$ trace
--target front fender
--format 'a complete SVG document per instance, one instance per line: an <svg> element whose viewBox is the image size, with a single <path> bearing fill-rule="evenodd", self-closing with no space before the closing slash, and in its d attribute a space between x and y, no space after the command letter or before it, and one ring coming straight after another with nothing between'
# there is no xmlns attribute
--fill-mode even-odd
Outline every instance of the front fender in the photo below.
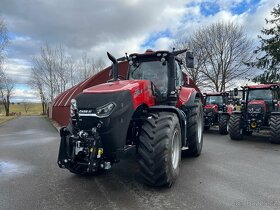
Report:
<svg viewBox="0 0 280 210"><path fill-rule="evenodd" d="M189 107L193 106L196 99L200 99L202 103L202 98L201 94L194 89L195 88L190 88L182 87L179 94L179 98L177 106L178 107L180 108L183 104L185 107Z"/></svg>

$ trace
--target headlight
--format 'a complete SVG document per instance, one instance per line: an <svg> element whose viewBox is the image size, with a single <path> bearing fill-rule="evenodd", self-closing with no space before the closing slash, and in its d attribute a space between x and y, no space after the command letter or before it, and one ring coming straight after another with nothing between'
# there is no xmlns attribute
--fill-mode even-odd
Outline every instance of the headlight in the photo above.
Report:
<svg viewBox="0 0 280 210"><path fill-rule="evenodd" d="M77 110L77 104L75 99L73 99L71 100L70 111L71 116L72 118L75 114L75 110Z"/></svg>
<svg viewBox="0 0 280 210"><path fill-rule="evenodd" d="M109 103L101 107L98 107L96 110L96 115L100 117L106 117L110 115L113 111L116 106L116 104L112 102L110 103Z"/></svg>

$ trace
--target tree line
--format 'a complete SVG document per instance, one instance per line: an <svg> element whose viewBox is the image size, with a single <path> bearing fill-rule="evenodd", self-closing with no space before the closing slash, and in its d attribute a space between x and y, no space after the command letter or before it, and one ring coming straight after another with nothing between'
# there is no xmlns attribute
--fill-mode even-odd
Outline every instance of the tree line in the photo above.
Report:
<svg viewBox="0 0 280 210"><path fill-rule="evenodd" d="M33 58L32 63L32 72L30 78L29 85L37 92L40 97L42 106L43 114L45 114L47 110L48 103L53 101L56 96L78 83L87 79L101 70L105 67L105 62L101 59L95 60L90 58L87 53L83 53L81 59L75 60L70 56L62 45L56 46L51 46L47 43L41 47L39 55Z"/></svg>

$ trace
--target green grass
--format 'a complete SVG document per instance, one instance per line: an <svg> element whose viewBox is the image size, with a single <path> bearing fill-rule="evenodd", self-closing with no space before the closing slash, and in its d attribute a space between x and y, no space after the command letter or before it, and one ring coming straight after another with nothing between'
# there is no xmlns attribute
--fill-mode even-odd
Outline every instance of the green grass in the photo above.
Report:
<svg viewBox="0 0 280 210"><path fill-rule="evenodd" d="M14 113L13 112L17 114L21 113L21 115L38 115L42 114L42 107L40 103L31 103L30 106L29 110L26 113L24 106L24 104L20 103L22 104L11 104L10 107L10 113ZM5 110L3 106L1 106L0 109L0 115L5 115Z"/></svg>

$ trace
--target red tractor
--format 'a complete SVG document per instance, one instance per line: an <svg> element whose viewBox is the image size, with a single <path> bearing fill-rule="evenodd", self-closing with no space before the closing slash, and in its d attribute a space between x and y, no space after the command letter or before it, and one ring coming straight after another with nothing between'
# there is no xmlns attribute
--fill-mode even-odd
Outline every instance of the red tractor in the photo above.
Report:
<svg viewBox="0 0 280 210"><path fill-rule="evenodd" d="M228 122L231 114L234 109L234 106L229 103L233 101L229 97L229 93L227 92L218 92L216 93L208 93L204 94L204 130L208 130L211 126L215 125L219 125L219 130L220 134L224 135L228 134Z"/></svg>
<svg viewBox="0 0 280 210"><path fill-rule="evenodd" d="M109 58L112 62L112 74L113 78L106 83L88 88L71 101L71 117L69 125L60 130L61 140L58 159L58 166L76 174L91 174L100 170L109 169L111 165L118 162L122 154L129 149L135 147L138 154L141 174L144 179L149 185L158 186L171 186L179 172L181 154L197 157L201 153L203 141L203 123L202 94L193 88L186 87L181 68L182 62L178 56L187 50L173 51L155 51L148 50L143 54L133 54L116 60L111 54L107 53ZM128 60L129 70L126 78L120 78L118 71L118 61ZM193 55L187 51L187 67L193 67Z"/></svg>
<svg viewBox="0 0 280 210"><path fill-rule="evenodd" d="M280 144L280 84L261 84L259 85L247 86L243 87L242 94L241 106L241 110L233 112L230 118L229 125L229 133L232 140L239 140L243 138L243 135L250 135L254 132L258 132L263 129L267 129L270 130L270 142Z"/></svg>

